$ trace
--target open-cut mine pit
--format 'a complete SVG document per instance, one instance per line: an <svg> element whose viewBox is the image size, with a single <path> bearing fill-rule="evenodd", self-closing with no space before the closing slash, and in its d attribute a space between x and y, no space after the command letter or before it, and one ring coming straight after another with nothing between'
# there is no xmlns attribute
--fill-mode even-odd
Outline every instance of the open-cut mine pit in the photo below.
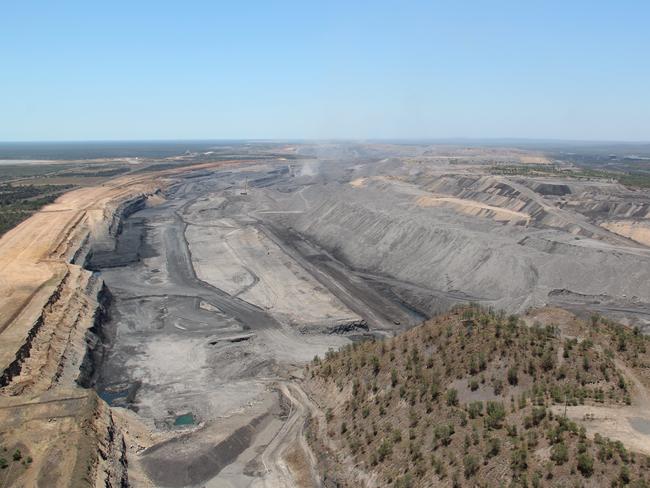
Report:
<svg viewBox="0 0 650 488"><path fill-rule="evenodd" d="M647 330L650 325L650 252L644 232L650 221L648 196L610 181L592 181L564 176L507 175L491 171L493 163L547 165L546 157L533 151L458 148L409 145L277 145L253 159L244 146L235 148L239 156L212 162L208 157L177 166L158 163L94 186L71 191L6 234L0 242L1 338L0 419L4 444L29 450L33 467L10 478L19 486L101 486L224 487L321 485L314 455L304 438L304 422L316 409L299 386L307 361L354 342L394 336L457 304L470 302L518 313L547 306L562 307L586 318L595 313Z"/></svg>

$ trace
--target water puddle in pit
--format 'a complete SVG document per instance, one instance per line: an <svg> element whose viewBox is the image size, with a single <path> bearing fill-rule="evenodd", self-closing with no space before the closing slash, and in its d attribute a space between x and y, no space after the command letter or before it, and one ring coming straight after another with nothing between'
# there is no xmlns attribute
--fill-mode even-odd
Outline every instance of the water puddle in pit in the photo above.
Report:
<svg viewBox="0 0 650 488"><path fill-rule="evenodd" d="M107 386L98 390L98 395L111 406L127 407L131 408L130 405L134 400L140 385L139 381L133 384L125 386L124 384Z"/></svg>
<svg viewBox="0 0 650 488"><path fill-rule="evenodd" d="M174 426L183 426L194 425L195 421L194 415L190 412L189 413L182 415L177 416L174 422Z"/></svg>
<svg viewBox="0 0 650 488"><path fill-rule="evenodd" d="M104 390L98 395L111 406L114 406L119 400L127 398L129 392L127 388L126 390L109 391Z"/></svg>

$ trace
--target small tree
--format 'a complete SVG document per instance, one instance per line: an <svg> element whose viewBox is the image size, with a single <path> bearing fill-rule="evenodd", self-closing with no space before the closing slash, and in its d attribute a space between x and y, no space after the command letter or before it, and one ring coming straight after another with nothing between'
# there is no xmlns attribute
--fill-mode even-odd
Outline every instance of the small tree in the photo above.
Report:
<svg viewBox="0 0 650 488"><path fill-rule="evenodd" d="M579 454L577 458L577 467L581 474L586 477L590 477L593 473L593 465L594 461L592 457L586 452L582 452L584 453Z"/></svg>
<svg viewBox="0 0 650 488"><path fill-rule="evenodd" d="M434 430L434 439L442 445L447 447L451 442L451 438L454 433L454 429L451 424L447 425L438 425Z"/></svg>
<svg viewBox="0 0 650 488"><path fill-rule="evenodd" d="M446 401L448 406L457 406L458 404L458 393L456 389L448 389L447 392Z"/></svg>
<svg viewBox="0 0 650 488"><path fill-rule="evenodd" d="M487 416L486 417L485 422L488 429L501 429L503 421L505 419L506 413L503 403L499 402L490 401L487 403L486 412Z"/></svg>
<svg viewBox="0 0 650 488"><path fill-rule="evenodd" d="M517 369L516 367L512 367L508 369L507 375L508 383L513 386L517 385L518 383L518 378Z"/></svg>
<svg viewBox="0 0 650 488"><path fill-rule="evenodd" d="M464 458L464 472L465 478L469 479L470 478L475 475L479 467L479 463L476 457L472 455L466 455Z"/></svg>
<svg viewBox="0 0 650 488"><path fill-rule="evenodd" d="M380 362L378 357L373 355L371 359L373 373L376 377L380 371Z"/></svg>
<svg viewBox="0 0 650 488"><path fill-rule="evenodd" d="M551 449L551 458L557 465L561 465L568 461L568 450L563 441L559 443L554 445Z"/></svg>
<svg viewBox="0 0 650 488"><path fill-rule="evenodd" d="M628 485L630 482L630 472L628 467L626 466L622 466L619 475L619 480L621 483L621 485Z"/></svg>
<svg viewBox="0 0 650 488"><path fill-rule="evenodd" d="M431 384L430 390L431 394L431 400L436 401L440 395L440 388L437 382L434 380Z"/></svg>
<svg viewBox="0 0 650 488"><path fill-rule="evenodd" d="M473 419L483 414L483 402L479 400L480 401L475 401L470 403L468 406L468 413L470 418Z"/></svg>
<svg viewBox="0 0 650 488"><path fill-rule="evenodd" d="M521 472L526 470L528 466L528 462L527 451L523 447L519 447L514 450L512 454L511 461L511 466L514 472Z"/></svg>
<svg viewBox="0 0 650 488"><path fill-rule="evenodd" d="M551 351L547 351L544 355L542 359L541 366L543 370L547 372L553 369L555 365L555 360L553 355Z"/></svg>
<svg viewBox="0 0 650 488"><path fill-rule="evenodd" d="M383 462L386 458L390 456L392 452L392 444L388 439L384 439L380 445L377 452L377 458L379 462Z"/></svg>
<svg viewBox="0 0 650 488"><path fill-rule="evenodd" d="M499 455L501 443L499 438L494 437L490 437L487 441L487 445L486 458L490 458Z"/></svg>

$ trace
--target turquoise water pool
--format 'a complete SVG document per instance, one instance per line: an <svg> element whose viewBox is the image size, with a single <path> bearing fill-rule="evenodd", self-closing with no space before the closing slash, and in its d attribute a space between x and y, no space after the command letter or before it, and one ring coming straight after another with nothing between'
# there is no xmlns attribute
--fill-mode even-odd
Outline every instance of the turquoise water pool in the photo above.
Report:
<svg viewBox="0 0 650 488"><path fill-rule="evenodd" d="M176 418L174 422L174 426L181 426L192 425L196 422L193 415L190 411L190 413L184 414L176 417Z"/></svg>

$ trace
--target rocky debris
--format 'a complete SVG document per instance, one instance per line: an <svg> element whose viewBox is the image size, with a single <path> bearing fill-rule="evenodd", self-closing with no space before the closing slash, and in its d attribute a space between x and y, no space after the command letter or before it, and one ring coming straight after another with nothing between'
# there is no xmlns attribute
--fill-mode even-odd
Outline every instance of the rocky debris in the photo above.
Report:
<svg viewBox="0 0 650 488"><path fill-rule="evenodd" d="M368 332L369 328L365 320L358 320L347 323L335 325L328 328L328 334L346 334L360 331L360 330Z"/></svg>

